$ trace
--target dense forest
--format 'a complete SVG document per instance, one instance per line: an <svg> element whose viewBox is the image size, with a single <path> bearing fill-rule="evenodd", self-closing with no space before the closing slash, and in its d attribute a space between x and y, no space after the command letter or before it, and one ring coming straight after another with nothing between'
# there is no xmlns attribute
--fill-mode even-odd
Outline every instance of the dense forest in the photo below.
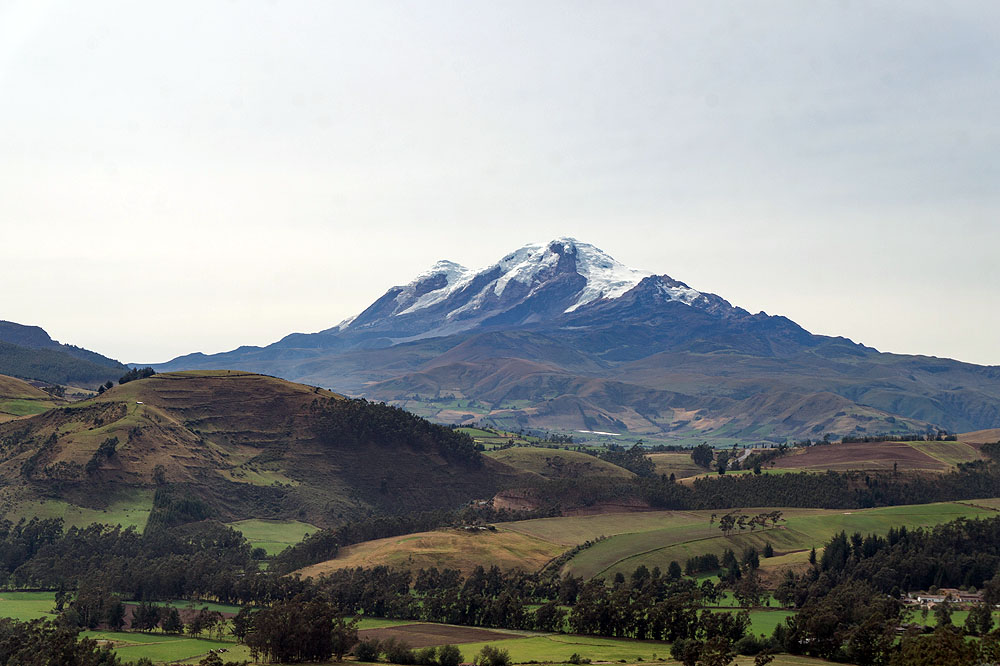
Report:
<svg viewBox="0 0 1000 666"><path fill-rule="evenodd" d="M104 365L85 358L79 358L59 349L40 349L24 347L6 342L0 341L0 374L29 379L34 379L55 384L68 384L88 386L94 386L108 380L118 377L125 366L118 364Z"/></svg>

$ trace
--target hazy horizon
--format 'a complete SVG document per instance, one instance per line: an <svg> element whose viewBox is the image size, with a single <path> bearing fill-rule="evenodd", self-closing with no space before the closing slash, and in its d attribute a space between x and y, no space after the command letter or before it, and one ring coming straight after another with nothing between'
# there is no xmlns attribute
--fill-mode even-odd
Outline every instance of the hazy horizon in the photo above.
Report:
<svg viewBox="0 0 1000 666"><path fill-rule="evenodd" d="M0 4L0 218L0 275L7 286L0 318L43 327L55 338L128 362L160 362L194 351L214 353L332 327L441 259L482 267L525 244L568 235L595 245L628 266L673 277L749 310L784 315L813 333L845 336L880 350L1000 365L998 173L1000 98L1000 6L988 2L772 3L501 3L174 3L169 6L17 1Z"/></svg>

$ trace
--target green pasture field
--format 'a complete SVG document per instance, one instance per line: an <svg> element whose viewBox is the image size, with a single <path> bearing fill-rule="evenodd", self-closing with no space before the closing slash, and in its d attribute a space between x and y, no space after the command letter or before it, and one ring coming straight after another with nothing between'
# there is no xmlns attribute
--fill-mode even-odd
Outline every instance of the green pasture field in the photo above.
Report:
<svg viewBox="0 0 1000 666"><path fill-rule="evenodd" d="M751 624L747 634L758 636L760 635L771 636L778 625L783 623L787 618L795 615L795 612L786 610L750 610L749 615ZM735 610L731 612L739 612Z"/></svg>
<svg viewBox="0 0 1000 666"><path fill-rule="evenodd" d="M504 523L505 528L558 544L571 546L603 536L611 536L620 534L708 523L707 515L703 518L698 512L678 511L659 511L655 512L613 513L581 516L546 518Z"/></svg>
<svg viewBox="0 0 1000 666"><path fill-rule="evenodd" d="M0 591L0 617L6 617L21 621L27 621L37 619L54 619L55 615L50 614L55 605L55 592L36 592Z"/></svg>
<svg viewBox="0 0 1000 666"><path fill-rule="evenodd" d="M515 663L536 662L565 662L575 653L595 661L617 661L621 659L631 662L653 660L655 655L669 659L669 644L651 641L640 641L561 634L553 634L506 640L460 644L456 646L461 650L464 661L471 662L474 656L486 645L490 645L507 650Z"/></svg>
<svg viewBox="0 0 1000 666"><path fill-rule="evenodd" d="M980 499L964 501L962 503L987 507L1000 511L1000 498L989 498L987 499Z"/></svg>
<svg viewBox="0 0 1000 666"><path fill-rule="evenodd" d="M242 533L252 546L264 548L269 556L276 555L286 548L303 540L306 535L318 532L319 528L310 524L294 520L286 521L279 521L251 519L227 524L228 526Z"/></svg>
<svg viewBox="0 0 1000 666"><path fill-rule="evenodd" d="M49 410L54 406L54 402L29 399L7 399L5 400L0 400L0 413L3 413L18 417L39 414Z"/></svg>
<svg viewBox="0 0 1000 666"><path fill-rule="evenodd" d="M949 502L924 505L912 505L852 511L830 510L782 510L786 520L776 527L724 536L717 525L709 525L709 512L689 512L703 517L698 523L687 520L683 523L651 530L617 534L578 553L564 568L564 572L588 578L599 576L609 577L620 572L627 576L641 564L652 570L655 566L665 571L672 560L683 565L689 557L711 553L720 555L728 548L738 553L752 545L760 552L768 542L779 554L819 547L840 531L882 534L886 534L890 528L904 525L908 527L931 526L962 517L977 517L994 515L994 510ZM745 514L752 515L757 509L744 509ZM619 516L623 522L629 521L628 515Z"/></svg>
<svg viewBox="0 0 1000 666"><path fill-rule="evenodd" d="M139 531L143 531L152 508L153 496L153 489L135 489L113 502L104 509L95 509L76 506L61 500L32 500L20 502L8 511L5 517L16 522L19 518L32 519L62 518L66 527L83 527L96 523L134 527Z"/></svg>
<svg viewBox="0 0 1000 666"><path fill-rule="evenodd" d="M913 448L946 464L956 466L960 463L971 462L982 458L978 451L970 445L961 442L937 441L915 441L907 443Z"/></svg>
<svg viewBox="0 0 1000 666"><path fill-rule="evenodd" d="M937 626L937 621L933 609L929 610L925 619L920 609L907 609L904 621L931 627ZM969 612L968 610L953 610L951 617L952 624L957 627L962 627L967 619ZM993 611L994 628L1000 627L1000 611Z"/></svg>
<svg viewBox="0 0 1000 666"><path fill-rule="evenodd" d="M358 618L358 629L360 630L399 626L414 624L415 620L397 620L381 618L368 618L363 616Z"/></svg>
<svg viewBox="0 0 1000 666"><path fill-rule="evenodd" d="M565 663L574 653L596 662L615 662L622 661L632 664L654 660L669 666L680 664L670 658L669 643L571 635L545 635L525 638L479 643L458 644L464 662L471 662L474 656L487 644L508 651L514 663L538 662L543 663ZM783 654L776 656L771 666L818 666L829 662L812 658ZM739 656L733 664L737 666L751 666L755 658Z"/></svg>
<svg viewBox="0 0 1000 666"><path fill-rule="evenodd" d="M655 467L655 472L659 475L667 475L674 474L676 478L682 478L699 475L707 472L704 468L695 464L691 458L690 452L661 452L648 454Z"/></svg>
<svg viewBox="0 0 1000 666"><path fill-rule="evenodd" d="M210 651L223 648L227 650L225 657L231 661L234 657L229 653L247 653L240 659L248 658L248 651L232 642L159 633L147 633L84 631L80 636L110 643L115 653L125 661L135 661L145 657L156 663L169 663L200 659Z"/></svg>
<svg viewBox="0 0 1000 666"><path fill-rule="evenodd" d="M592 515L546 518L504 523L502 527L564 545L574 545L603 536L609 537L617 535L683 527L709 525L711 514L722 515L726 510L694 510L690 511L657 511L622 513L609 513ZM781 510L784 517L826 514L828 510L805 508L778 508L749 508L741 510L747 514Z"/></svg>

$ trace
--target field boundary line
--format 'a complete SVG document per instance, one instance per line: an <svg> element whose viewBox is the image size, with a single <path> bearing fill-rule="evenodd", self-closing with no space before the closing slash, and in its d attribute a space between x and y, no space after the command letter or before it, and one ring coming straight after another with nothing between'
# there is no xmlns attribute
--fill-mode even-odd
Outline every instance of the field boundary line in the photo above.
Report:
<svg viewBox="0 0 1000 666"><path fill-rule="evenodd" d="M682 541L635 553L619 559L613 562L599 572L595 573L593 577L599 576L611 568L621 563L630 559L669 548L686 544L721 538L726 538L726 535L715 535L704 537ZM761 529L760 533L764 533L779 529L788 529L786 526ZM759 532L750 532L753 534Z"/></svg>

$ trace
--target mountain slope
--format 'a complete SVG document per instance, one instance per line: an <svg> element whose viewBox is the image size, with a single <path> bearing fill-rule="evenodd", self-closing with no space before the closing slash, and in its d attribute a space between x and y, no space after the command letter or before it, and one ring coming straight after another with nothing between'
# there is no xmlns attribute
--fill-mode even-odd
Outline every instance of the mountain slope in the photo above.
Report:
<svg viewBox="0 0 1000 666"><path fill-rule="evenodd" d="M1000 426L1000 370L943 359L886 354L844 338L813 335L786 317L744 311L717 295L701 292L673 278L627 268L593 246L566 238L546 244L525 246L483 270L470 270L452 262L440 262L408 284L392 288L356 317L316 334L293 334L267 347L243 347L220 355L188 355L157 367L164 369L228 367L268 373L390 401L442 421L490 420L500 426L631 432L670 439L689 435L753 441L781 441L818 435L920 432L938 427L958 432ZM449 403L449 397L465 400L462 405Z"/></svg>
<svg viewBox="0 0 1000 666"><path fill-rule="evenodd" d="M76 346L61 344L54 340L40 327L23 325L7 321L0 321L0 373L47 382L92 387L110 380L115 380L128 370L125 365L96 353Z"/></svg>
<svg viewBox="0 0 1000 666"><path fill-rule="evenodd" d="M0 477L6 506L45 496L89 507L125 489L166 489L176 496L199 499L211 514L225 519L298 517L320 525L334 524L347 517L437 508L454 508L471 499L491 495L511 470L478 454L469 438L388 406L348 399L328 391L259 375L225 371L210 373L168 373L118 386L98 397L0 427Z"/></svg>

